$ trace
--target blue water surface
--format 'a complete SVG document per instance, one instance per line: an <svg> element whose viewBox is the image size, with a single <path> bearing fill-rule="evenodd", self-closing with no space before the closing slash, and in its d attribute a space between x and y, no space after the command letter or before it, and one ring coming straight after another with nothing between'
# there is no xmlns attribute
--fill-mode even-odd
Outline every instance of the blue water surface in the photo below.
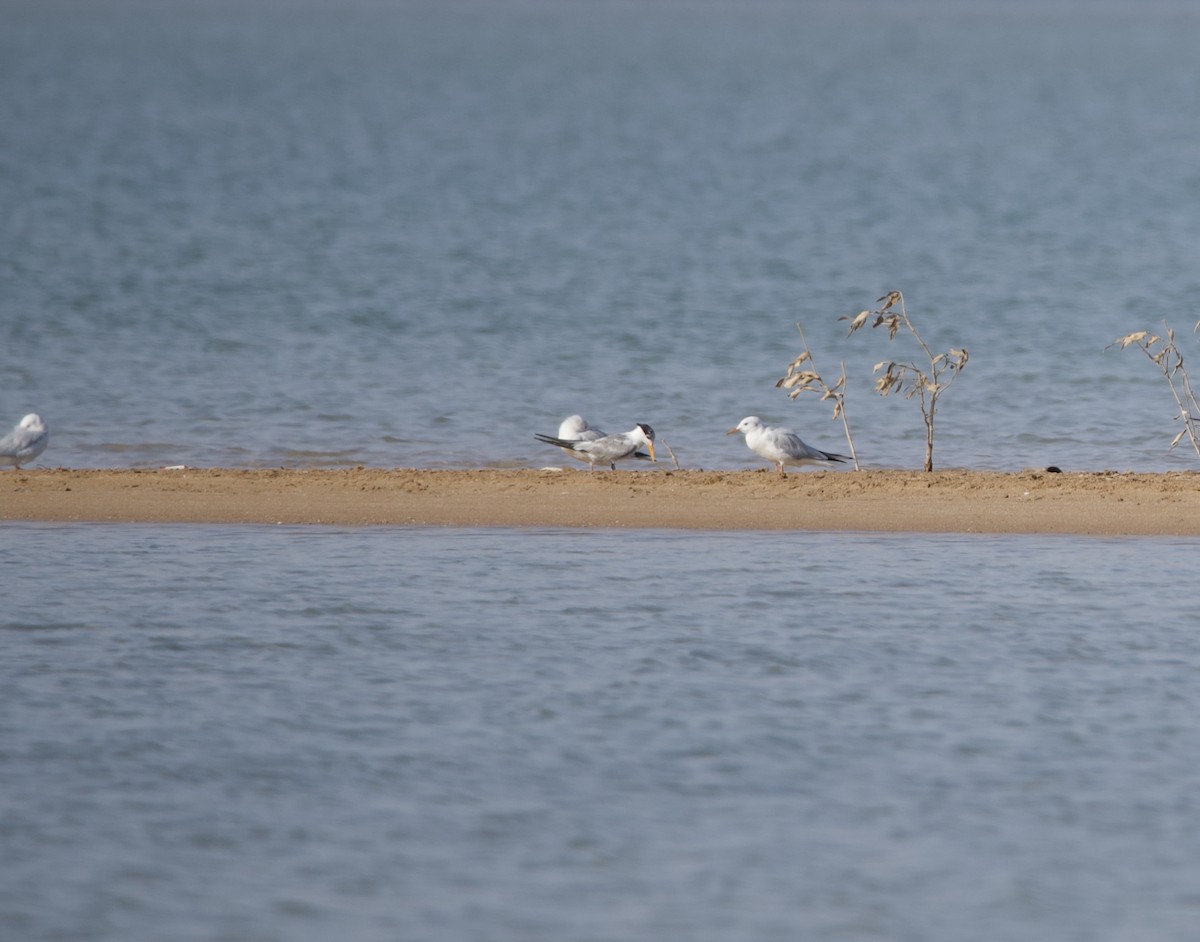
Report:
<svg viewBox="0 0 1200 942"><path fill-rule="evenodd" d="M1195 9L1174 3L857 3L396 0L199 2L12 0L0 36L0 162L0 373L0 415L44 414L54 437L42 465L500 467L552 464L559 455L532 440L576 411L610 432L649 422L689 468L748 468L760 462L725 431L747 414L798 427L819 448L845 450L844 432L814 395L792 402L774 384L800 350L798 321L830 383L846 363L847 411L862 459L870 467L920 467L925 437L917 404L874 394L875 363L921 356L912 340L869 330L848 338L842 321L896 288L933 352L966 346L972 360L938 408L939 467L1155 470L1197 466L1194 451L1168 451L1178 412L1162 374L1137 351L1105 350L1116 337L1170 322L1191 357L1200 237Z"/></svg>
<svg viewBox="0 0 1200 942"><path fill-rule="evenodd" d="M845 450L827 405L774 388L805 334L825 375L847 369L847 414L865 466L919 468L924 436L917 404L874 394L872 367L915 348L841 322L896 287L933 351L966 346L971 361L939 403L935 462L941 468L1194 469L1165 380L1138 352L1105 349L1117 336L1170 322L1191 362L1200 237L1195 9L1174 3L696 2L176 0L8 0L0 43L0 424L37 410L53 435L36 467L276 466L537 467L562 458L532 439L576 411L612 432L648 421L688 469L761 465L727 429L748 413L795 426L818 448ZM1198 923L1195 540L837 534L32 525L1 524L0 937L25 940L573 940L1184 940Z"/></svg>
<svg viewBox="0 0 1200 942"><path fill-rule="evenodd" d="M12 587L0 627L6 708L0 721L1 926L20 939L696 939L1187 939L1196 926L1199 655L1190 585L1195 541L1153 539L578 531L4 525L0 561Z"/></svg>

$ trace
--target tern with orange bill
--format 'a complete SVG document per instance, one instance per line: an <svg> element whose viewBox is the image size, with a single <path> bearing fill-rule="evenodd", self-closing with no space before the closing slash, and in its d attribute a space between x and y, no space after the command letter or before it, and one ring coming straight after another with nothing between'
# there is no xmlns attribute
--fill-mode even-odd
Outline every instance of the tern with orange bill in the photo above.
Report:
<svg viewBox="0 0 1200 942"><path fill-rule="evenodd" d="M637 457L639 448L644 447L648 452L651 461L655 461L654 450L654 431L648 424L638 423L632 430L591 440L570 440L559 437L535 434L536 440L573 452L575 456L588 463L591 470L598 464L608 464L612 470L616 470L616 462L623 459Z"/></svg>

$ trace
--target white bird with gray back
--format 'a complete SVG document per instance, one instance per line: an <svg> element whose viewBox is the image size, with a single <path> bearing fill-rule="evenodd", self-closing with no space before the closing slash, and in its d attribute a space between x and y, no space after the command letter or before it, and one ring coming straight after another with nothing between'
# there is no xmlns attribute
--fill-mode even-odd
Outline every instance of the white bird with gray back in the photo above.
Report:
<svg viewBox="0 0 1200 942"><path fill-rule="evenodd" d="M850 461L847 456L822 451L807 445L792 429L765 426L758 416L748 416L726 434L744 434L747 446L759 456L775 464L781 476L786 475L785 466L822 465Z"/></svg>
<svg viewBox="0 0 1200 942"><path fill-rule="evenodd" d="M589 464L591 471L598 464L608 464L612 470L616 470L616 462L623 459L639 456L638 448L646 447L651 461L655 461L654 452L654 430L648 425L640 422L632 430L591 440L580 440L574 441L558 437L535 434L535 438L539 441L572 451L577 457Z"/></svg>
<svg viewBox="0 0 1200 942"><path fill-rule="evenodd" d="M588 421L582 415L576 414L568 417L560 424L557 436L560 439L572 442L585 441L593 441L605 437L606 433L589 425ZM587 463L586 458L571 448L562 448L563 452L574 460L578 460Z"/></svg>
<svg viewBox="0 0 1200 942"><path fill-rule="evenodd" d="M39 415L31 413L24 416L18 425L0 440L0 464L7 464L19 469L21 465L32 461L42 454L47 446L49 437L48 428Z"/></svg>

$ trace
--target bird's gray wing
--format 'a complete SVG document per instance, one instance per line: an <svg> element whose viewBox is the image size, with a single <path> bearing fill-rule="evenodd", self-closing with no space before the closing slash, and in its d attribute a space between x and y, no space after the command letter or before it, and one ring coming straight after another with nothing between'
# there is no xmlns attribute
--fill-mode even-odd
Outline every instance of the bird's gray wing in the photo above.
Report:
<svg viewBox="0 0 1200 942"><path fill-rule="evenodd" d="M0 439L0 454L15 455L28 447L37 440L38 434L29 429L17 427Z"/></svg>

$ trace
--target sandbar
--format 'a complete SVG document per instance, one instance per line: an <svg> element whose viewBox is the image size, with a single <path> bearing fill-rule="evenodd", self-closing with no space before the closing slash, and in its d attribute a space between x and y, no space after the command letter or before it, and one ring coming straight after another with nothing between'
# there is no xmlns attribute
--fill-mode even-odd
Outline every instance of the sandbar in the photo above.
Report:
<svg viewBox="0 0 1200 942"><path fill-rule="evenodd" d="M946 470L929 473L899 470L791 472L784 478L769 470L695 471L603 471L539 469L444 470L358 467L341 469L25 469L0 472L0 521L247 524L549 528L671 528L675 529L997 533L1186 536L1200 535L1200 471L1153 473Z"/></svg>

